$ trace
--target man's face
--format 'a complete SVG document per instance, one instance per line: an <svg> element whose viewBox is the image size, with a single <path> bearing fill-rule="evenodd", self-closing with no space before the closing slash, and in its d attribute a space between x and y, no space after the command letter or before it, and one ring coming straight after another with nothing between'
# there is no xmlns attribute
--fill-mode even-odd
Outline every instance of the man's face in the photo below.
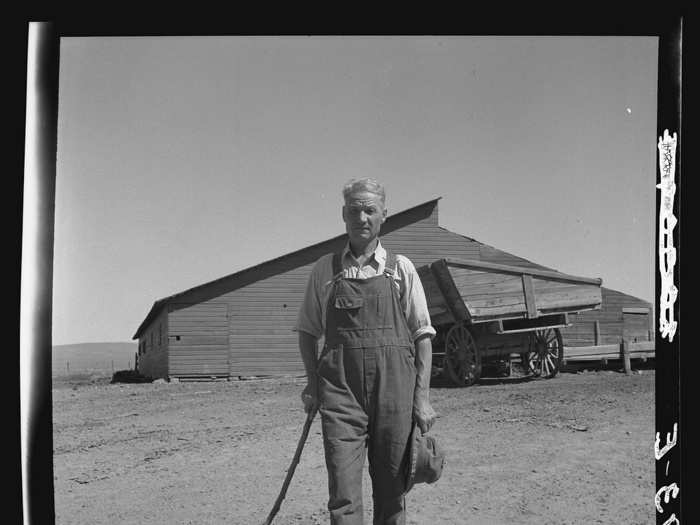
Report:
<svg viewBox="0 0 700 525"><path fill-rule="evenodd" d="M378 236L382 223L386 220L387 211L382 204L380 196L367 192L359 192L349 195L343 207L343 219L346 225L346 230L352 244L357 245L365 245L372 241Z"/></svg>

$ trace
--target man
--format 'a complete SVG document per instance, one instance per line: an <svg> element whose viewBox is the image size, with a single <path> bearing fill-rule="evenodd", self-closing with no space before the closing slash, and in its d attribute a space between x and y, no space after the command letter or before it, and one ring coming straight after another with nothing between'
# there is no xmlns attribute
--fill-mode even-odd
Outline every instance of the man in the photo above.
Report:
<svg viewBox="0 0 700 525"><path fill-rule="evenodd" d="M341 253L324 255L313 267L295 329L298 333L300 350L308 380L302 398L306 412L318 408L321 415L329 490L328 506L332 525L363 524L361 480L366 446L373 489L374 524L405 524L405 472L407 446L414 420L423 433L428 432L435 420L436 415L429 401L432 354L431 338L436 334L431 325L422 284L413 264L405 257L385 250L379 240L380 229L387 216L384 189L376 180L351 180L343 189L344 203L342 215L349 241ZM322 352L317 356L318 340L325 339Z"/></svg>

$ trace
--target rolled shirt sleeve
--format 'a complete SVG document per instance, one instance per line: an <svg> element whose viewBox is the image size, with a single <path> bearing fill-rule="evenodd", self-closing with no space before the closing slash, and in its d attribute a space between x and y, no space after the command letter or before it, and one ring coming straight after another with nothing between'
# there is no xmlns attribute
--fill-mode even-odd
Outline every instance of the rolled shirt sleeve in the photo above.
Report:
<svg viewBox="0 0 700 525"><path fill-rule="evenodd" d="M413 341L426 334L430 335L431 339L437 334L431 323L426 297L420 278L412 262L407 258L397 254L397 269L399 274L401 303Z"/></svg>
<svg viewBox="0 0 700 525"><path fill-rule="evenodd" d="M304 298L298 312L296 324L293 329L295 331L303 331L319 339L323 333L323 323L322 292L321 282L323 278L322 274L329 262L325 256L318 260L312 269L307 282Z"/></svg>

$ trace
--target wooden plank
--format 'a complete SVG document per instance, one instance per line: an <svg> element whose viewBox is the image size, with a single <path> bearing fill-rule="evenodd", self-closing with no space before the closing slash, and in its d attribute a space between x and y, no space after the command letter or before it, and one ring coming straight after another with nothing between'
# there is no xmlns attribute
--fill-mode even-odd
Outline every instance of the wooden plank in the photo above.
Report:
<svg viewBox="0 0 700 525"><path fill-rule="evenodd" d="M228 334L224 335L207 335L185 336L181 336L180 340L176 340L173 336L170 346L171 349L181 346L196 345L219 345L228 346Z"/></svg>
<svg viewBox="0 0 700 525"><path fill-rule="evenodd" d="M550 310L565 306L577 306L577 305L589 307L593 305L600 305L602 300L599 291L594 288L588 287L583 287L563 289L556 290L552 289L546 290L540 290L535 286L538 307L541 311L545 309Z"/></svg>
<svg viewBox="0 0 700 525"><path fill-rule="evenodd" d="M298 342L297 338L292 339L285 341L269 341L271 340L261 341L256 338L248 338L244 339L240 338L231 339L231 353L239 353L245 351L254 351L262 354L268 352L279 349L288 349L292 353L298 352Z"/></svg>
<svg viewBox="0 0 700 525"><path fill-rule="evenodd" d="M595 320L594 325L594 344L599 346L601 339L600 324L600 320Z"/></svg>
<svg viewBox="0 0 700 525"><path fill-rule="evenodd" d="M174 316L170 318L170 326L177 325L175 326L190 324L194 323L205 324L210 324L215 326L220 324L224 324L228 323L226 315L220 315L215 317L181 316L176 317Z"/></svg>
<svg viewBox="0 0 700 525"><path fill-rule="evenodd" d="M226 326L229 321L225 318L212 318L208 319L196 318L180 318L178 319L171 319L170 326L171 328L176 327L199 326L208 326L213 327L222 326Z"/></svg>
<svg viewBox="0 0 700 525"><path fill-rule="evenodd" d="M288 327L285 327L272 329L268 328L264 329L253 327L236 327L234 326L230 332L230 337L253 336L261 336L275 338L287 338L291 337L296 338L297 334L292 332L293 324Z"/></svg>
<svg viewBox="0 0 700 525"><path fill-rule="evenodd" d="M655 341L642 341L640 342L633 342L629 343L630 352L647 351L655 351Z"/></svg>
<svg viewBox="0 0 700 525"><path fill-rule="evenodd" d="M472 324L481 324L495 322L502 320L515 319L524 319L526 318L524 310L520 312L515 312L506 314L490 315L479 315L479 317L472 317Z"/></svg>
<svg viewBox="0 0 700 525"><path fill-rule="evenodd" d="M238 320L242 320L246 322L257 319L268 319L272 318L280 320L286 320L294 322L298 315L298 309L286 308L275 308L249 307L248 305L234 306L229 318L233 323Z"/></svg>
<svg viewBox="0 0 700 525"><path fill-rule="evenodd" d="M209 359L213 359L228 358L228 349L205 347L186 347L182 348L174 349L169 352L169 356L171 359L190 358L203 361Z"/></svg>
<svg viewBox="0 0 700 525"><path fill-rule="evenodd" d="M505 265L476 260L468 260L462 259L446 258L445 261L448 266L491 270L502 273L511 273L517 275L527 274L534 276L544 277L550 280L592 284L600 286L603 280L599 278L590 278L566 274L558 272L518 266Z"/></svg>
<svg viewBox="0 0 700 525"><path fill-rule="evenodd" d="M267 359L259 359L253 356L245 356L241 357L232 357L230 361L232 367L242 365L256 365L262 367L274 366L293 367L303 366L303 362L300 357L296 358L289 356L282 356L275 359L271 358Z"/></svg>
<svg viewBox="0 0 700 525"><path fill-rule="evenodd" d="M640 359L644 361L645 363L647 359L654 359L655 357L655 352L630 352L630 358L633 359Z"/></svg>
<svg viewBox="0 0 700 525"><path fill-rule="evenodd" d="M426 298L432 323L446 323L453 322L454 318L446 303L441 291L437 284L429 266L423 266L416 269L421 280Z"/></svg>
<svg viewBox="0 0 700 525"><path fill-rule="evenodd" d="M564 351L564 355L568 358L579 357L588 355L593 356L606 355L619 357L620 353L620 344L609 344L607 345L599 345L580 347L565 346Z"/></svg>
<svg viewBox="0 0 700 525"><path fill-rule="evenodd" d="M583 355L574 357L565 355L563 361L563 365L571 362L590 361L594 361L611 360L620 359L619 351L618 353L614 353L602 355Z"/></svg>
<svg viewBox="0 0 700 525"><path fill-rule="evenodd" d="M187 303L173 303L169 305L170 312L170 316L177 315L188 315L192 314L213 315L225 314L227 307L227 302L204 302L202 303L193 304Z"/></svg>
<svg viewBox="0 0 700 525"><path fill-rule="evenodd" d="M176 377L197 376L220 376L225 377L229 375L229 370L220 366L194 367L190 365L184 367L172 367L168 375Z"/></svg>
<svg viewBox="0 0 700 525"><path fill-rule="evenodd" d="M523 311L526 311L525 302L522 291L522 288L518 294L506 294L475 298L468 296L463 296L463 300L470 310L473 308L489 308L503 306L510 306L519 305Z"/></svg>
<svg viewBox="0 0 700 525"><path fill-rule="evenodd" d="M498 304L478 306L469 304L469 309L473 322L491 319L502 318L521 318L526 317L526 310L523 302L509 303L502 301Z"/></svg>
<svg viewBox="0 0 700 525"><path fill-rule="evenodd" d="M171 329L168 338L170 341L174 341L178 338L188 337L223 336L227 335L229 330L227 326L216 327L198 326L194 326L190 327L175 327Z"/></svg>
<svg viewBox="0 0 700 525"><path fill-rule="evenodd" d="M171 360L171 364L177 362L177 363L192 362L197 363L216 362L220 362L222 361L227 362L228 358L228 351L213 351L199 352L195 350L188 352L171 352L170 356Z"/></svg>
<svg viewBox="0 0 700 525"><path fill-rule="evenodd" d="M623 307L621 311L625 314L647 314L651 313L649 308L629 307Z"/></svg>
<svg viewBox="0 0 700 525"><path fill-rule="evenodd" d="M270 348L263 351L254 347L242 348L235 349L231 354L231 359L254 358L266 359L275 358L289 358L290 356L296 359L301 358L298 346L290 346L288 347L284 347Z"/></svg>
<svg viewBox="0 0 700 525"><path fill-rule="evenodd" d="M526 310L528 318L536 318L538 315L535 299L535 294L533 284L533 280L531 275L523 274L522 277L522 283L525 300Z"/></svg>
<svg viewBox="0 0 700 525"><path fill-rule="evenodd" d="M467 309L455 285L451 275L444 260L440 260L430 264L430 269L441 292L446 304L456 321L467 320L468 322L471 318L470 312Z"/></svg>
<svg viewBox="0 0 700 525"><path fill-rule="evenodd" d="M170 319L188 319L193 318L206 320L211 319L220 319L226 317L226 311L220 311L216 312L212 311L201 311L186 309L174 311L169 314Z"/></svg>
<svg viewBox="0 0 700 525"><path fill-rule="evenodd" d="M456 286L460 287L466 286L478 293L482 290L486 293L490 292L491 287L495 286L500 289L508 289L509 283L511 291L517 290L521 285L521 275L508 274L491 272L480 271L468 268L449 267L449 271Z"/></svg>

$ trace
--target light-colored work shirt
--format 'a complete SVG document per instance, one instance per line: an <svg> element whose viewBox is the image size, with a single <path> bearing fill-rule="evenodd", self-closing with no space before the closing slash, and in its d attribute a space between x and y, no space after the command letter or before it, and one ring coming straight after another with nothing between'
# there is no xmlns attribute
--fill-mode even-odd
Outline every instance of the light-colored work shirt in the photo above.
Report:
<svg viewBox="0 0 700 525"><path fill-rule="evenodd" d="M333 253L320 257L314 266L308 280L304 299L299 311L294 331L303 331L317 338L325 334L325 325L328 301L333 287L333 269L332 265ZM429 334L431 338L435 336L435 330L431 325L425 294L418 274L412 262L401 254L395 254L396 269L393 278L399 293L400 301L413 341L425 334ZM384 272L387 253L379 241L374 253L361 264L353 255L347 243L341 254L341 262L344 278L353 278L364 279L380 275Z"/></svg>

